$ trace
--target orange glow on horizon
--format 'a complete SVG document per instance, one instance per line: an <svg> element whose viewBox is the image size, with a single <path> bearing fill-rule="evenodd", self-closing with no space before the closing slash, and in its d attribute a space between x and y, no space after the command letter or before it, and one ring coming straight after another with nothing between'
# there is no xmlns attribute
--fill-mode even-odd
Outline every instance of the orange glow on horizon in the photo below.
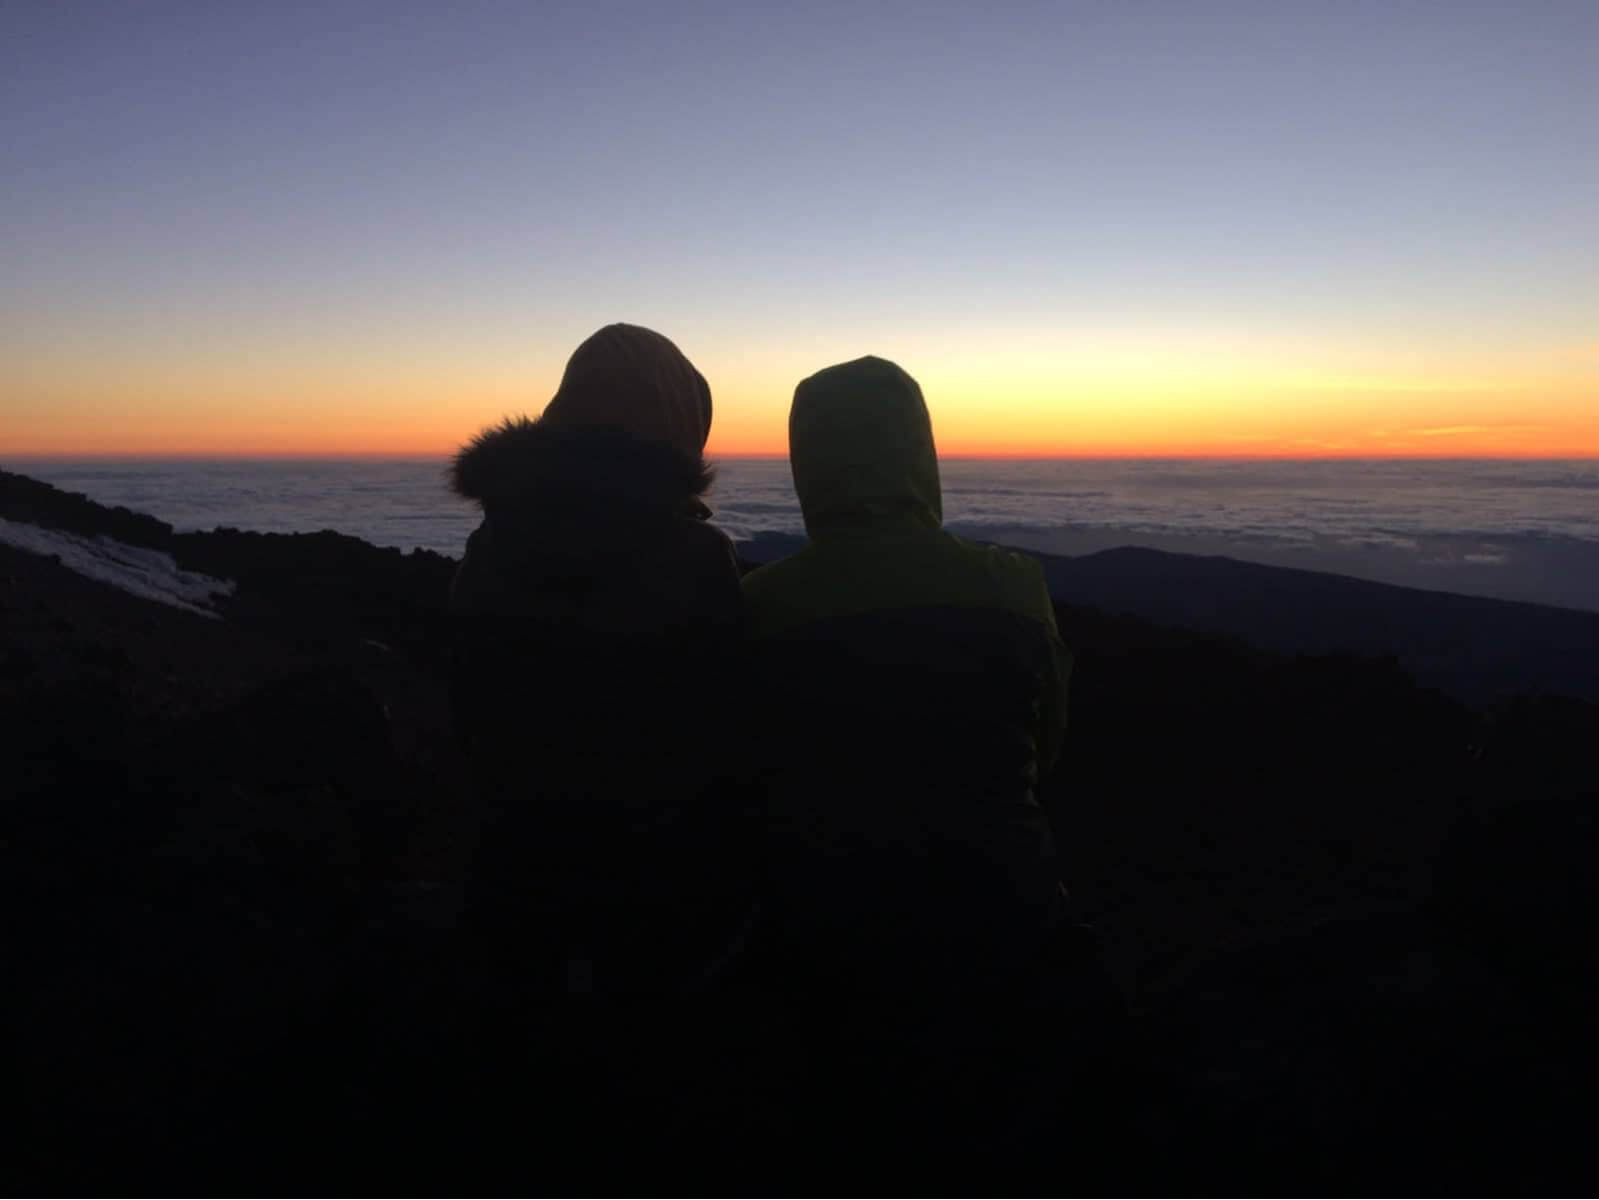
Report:
<svg viewBox="0 0 1599 1200"><path fill-rule="evenodd" d="M916 375L927 398L941 455L951 458L1599 458L1599 351L1590 346L1426 356L1400 348L1226 344L1170 335L1161 339L1103 336L1062 342L1011 330L973 336L954 348L922 338L884 336L885 352ZM562 358L553 353L481 370L455 356L430 362L310 359L233 362L68 354L64 350L0 366L0 463L25 458L444 458L480 428L512 413L538 413L559 377ZM787 407L796 381L842 354L813 347L755 347L696 354L715 395L715 418L707 454L713 458L786 456Z"/></svg>
<svg viewBox="0 0 1599 1200"><path fill-rule="evenodd" d="M1476 459L1576 460L1599 459L1599 435L1580 441L1494 440L1485 435L1475 438L1344 441L1319 446L1303 439L1208 440L1203 442L1114 442L1090 444L1011 442L991 438L966 440L937 437L940 458L1001 460L1232 459L1304 460L1369 459L1421 460ZM272 444L210 443L202 439L183 445L135 441L95 442L78 440L0 450L0 467L32 461L101 460L422 460L447 458L469 434L443 439L417 440L397 439L374 446L370 441L288 441ZM787 459L787 443L730 443L713 437L705 452L708 459Z"/></svg>
<svg viewBox="0 0 1599 1200"><path fill-rule="evenodd" d="M1535 429L1499 432L1489 427L1414 431L1409 435L1357 436L1329 430L1324 437L1223 437L1051 440L940 432L934 423L940 458L1009 459L1343 459L1368 458L1417 459L1495 458L1510 459L1599 459L1599 429L1576 438ZM381 439L344 437L220 438L145 438L114 434L104 438L69 437L18 443L0 442L0 464L30 460L145 459L444 459L478 428L470 424L446 435L419 436L400 433ZM720 438L713 434L705 452L710 459L787 457L786 435L763 441Z"/></svg>

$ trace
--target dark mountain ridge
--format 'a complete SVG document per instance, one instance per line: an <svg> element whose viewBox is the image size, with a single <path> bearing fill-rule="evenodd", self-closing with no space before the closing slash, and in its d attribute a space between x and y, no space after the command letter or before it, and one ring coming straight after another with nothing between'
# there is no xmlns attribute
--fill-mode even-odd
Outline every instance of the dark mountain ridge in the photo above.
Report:
<svg viewBox="0 0 1599 1200"><path fill-rule="evenodd" d="M1117 1177L1164 1190L1433 1188L1450 1182L1575 1189L1586 1166L1585 1142L1568 1135L1583 1112L1596 846L1594 616L1132 548L1043 563L1077 661L1063 764L1042 787L1081 911L1094 922L1137 1018L1140 1131ZM10 752L0 834L8 1029L30 1031L18 1049L23 1176L55 1181L190 1179L198 1186L291 1186L318 1162L398 1153L387 1090L428 1073L425 1028L390 996L446 974L451 913L469 841L445 699L447 556L378 548L339 534L176 533L161 522L0 471L0 516L167 552L184 568L237 582L216 620L134 597L39 556L0 545L0 720ZM775 557L765 538L744 548L751 558Z"/></svg>

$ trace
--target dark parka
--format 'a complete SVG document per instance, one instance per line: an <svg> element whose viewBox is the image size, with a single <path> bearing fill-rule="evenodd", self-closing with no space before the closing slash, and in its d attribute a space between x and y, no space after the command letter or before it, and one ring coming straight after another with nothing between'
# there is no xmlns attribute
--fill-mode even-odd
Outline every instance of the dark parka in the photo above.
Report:
<svg viewBox="0 0 1599 1200"><path fill-rule="evenodd" d="M648 330L618 324L599 331L574 354L559 391L539 420L516 419L485 431L459 453L452 470L455 491L481 504L485 519L470 539L451 594L457 648L452 700L475 796L484 813L469 899L468 925L531 974L534 985L572 992L626 993L692 988L714 970L750 916L749 858L728 778L721 705L741 616L736 560L727 538L705 521L710 474L700 453L710 424L710 397L704 381L670 341Z"/></svg>

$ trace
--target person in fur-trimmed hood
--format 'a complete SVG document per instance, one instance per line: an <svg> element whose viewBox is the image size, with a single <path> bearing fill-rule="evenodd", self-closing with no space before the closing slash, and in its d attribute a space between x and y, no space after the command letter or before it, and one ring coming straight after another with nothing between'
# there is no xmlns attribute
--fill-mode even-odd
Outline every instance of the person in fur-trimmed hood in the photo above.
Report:
<svg viewBox="0 0 1599 1200"><path fill-rule="evenodd" d="M451 700L483 820L468 901L468 925L517 977L508 994L661 995L700 987L737 946L750 917L750 862L723 748L728 725L719 715L743 611L736 558L727 537L709 523L704 498L713 476L702 454L713 412L707 382L670 340L638 325L614 324L600 329L574 351L556 394L538 419L512 418L483 431L458 452L450 471L452 488L484 511L454 579L450 605L457 638Z"/></svg>
<svg viewBox="0 0 1599 1200"><path fill-rule="evenodd" d="M459 613L509 615L556 614L604 632L649 628L681 619L736 621L739 610L737 562L727 537L704 521L711 515L703 500L713 478L702 453L713 416L710 391L702 376L670 340L638 325L612 324L591 335L571 356L559 388L539 419L510 418L481 432L457 453L450 470L453 491L481 506L485 519L470 539L452 589L452 608Z"/></svg>

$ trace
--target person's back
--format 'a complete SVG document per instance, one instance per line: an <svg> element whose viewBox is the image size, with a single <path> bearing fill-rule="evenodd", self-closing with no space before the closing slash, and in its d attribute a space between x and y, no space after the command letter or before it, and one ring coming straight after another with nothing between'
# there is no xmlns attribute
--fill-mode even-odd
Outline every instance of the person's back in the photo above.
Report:
<svg viewBox="0 0 1599 1200"><path fill-rule="evenodd" d="M470 911L477 926L504 930L507 957L520 954L558 990L612 992L669 990L688 984L716 958L743 918L736 826L724 782L723 726L714 714L741 619L736 562L726 537L706 523L702 497L711 479L700 451L710 424L710 396L702 378L668 340L636 326L609 326L574 352L560 389L538 421L514 420L484 432L457 455L452 474L457 492L482 504L485 520L470 540L450 597L458 639L453 692L457 724L485 819L476 857Z"/></svg>
<svg viewBox="0 0 1599 1200"><path fill-rule="evenodd" d="M460 451L451 468L452 487L484 510L454 580L450 601L454 639L452 705L472 799L481 811L456 962L445 1091L457 1097L439 1117L478 1166L525 1154L548 1164L581 1162L608 1142L614 1112L638 1105L656 1110L634 1142L644 1156L689 1152L685 1132L733 1103L702 1065L720 1043L721 983L753 924L755 866L723 714L743 612L736 558L702 501L712 479L702 452L711 421L710 389L672 342L645 328L617 324L600 330L573 353L558 391L537 420L515 419L486 430ZM689 1067L702 1067L693 1087L680 1083Z"/></svg>
<svg viewBox="0 0 1599 1200"><path fill-rule="evenodd" d="M764 680L772 894L781 940L793 971L815 995L817 1010L871 1055L902 1053L913 1074L887 1073L892 1102L900 1105L920 1087L969 1093L957 1101L973 1123L978 1108L1004 1113L994 1088L1017 1097L1049 1057L1038 1044L1060 995L1059 951L1071 921L1047 821L1034 796L1039 773L1051 765L1062 739L1068 657L1057 636L1051 604L1038 565L1017 554L964 541L943 531L937 464L927 412L915 382L892 363L870 357L820 372L798 386L790 419L791 463L810 541L800 553L751 573L744 582L749 627Z"/></svg>

